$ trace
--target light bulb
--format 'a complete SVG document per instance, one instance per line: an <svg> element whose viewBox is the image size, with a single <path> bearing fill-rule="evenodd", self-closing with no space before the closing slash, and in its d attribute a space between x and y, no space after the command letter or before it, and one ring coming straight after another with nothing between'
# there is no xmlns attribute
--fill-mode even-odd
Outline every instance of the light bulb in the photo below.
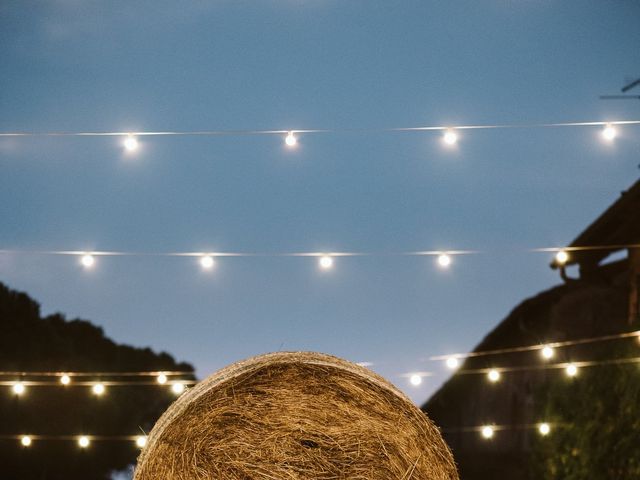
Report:
<svg viewBox="0 0 640 480"><path fill-rule="evenodd" d="M493 437L494 433L494 428L490 426L483 426L481 432L482 436L486 439L489 439Z"/></svg>
<svg viewBox="0 0 640 480"><path fill-rule="evenodd" d="M172 391L174 394L179 395L183 393L185 389L185 387L183 383L177 382L175 383L173 383L171 387Z"/></svg>
<svg viewBox="0 0 640 480"><path fill-rule="evenodd" d="M437 260L438 265L442 268L446 268L450 266L451 262L451 256L447 254L443 253L438 255Z"/></svg>
<svg viewBox="0 0 640 480"><path fill-rule="evenodd" d="M123 143L125 148L128 152L132 152L138 149L138 142L135 136L131 134L128 134Z"/></svg>
<svg viewBox="0 0 640 480"><path fill-rule="evenodd" d="M450 357L446 359L446 366L450 369L456 369L459 365L459 359L455 357Z"/></svg>
<svg viewBox="0 0 640 480"><path fill-rule="evenodd" d="M547 345L541 349L541 354L544 359L551 359L554 355L554 350L551 346Z"/></svg>
<svg viewBox="0 0 640 480"><path fill-rule="evenodd" d="M95 261L95 259L93 255L89 254L86 254L81 257L81 262L82 266L86 268L90 268L94 265Z"/></svg>
<svg viewBox="0 0 640 480"><path fill-rule="evenodd" d="M71 379L69 375L65 374L60 377L60 383L63 385L69 385L71 381Z"/></svg>
<svg viewBox="0 0 640 480"><path fill-rule="evenodd" d="M79 446L82 448L87 448L90 444L90 439L86 436L80 436L77 441Z"/></svg>
<svg viewBox="0 0 640 480"><path fill-rule="evenodd" d="M414 386L419 386L422 382L422 377L418 374L412 374L409 379L411 384Z"/></svg>
<svg viewBox="0 0 640 480"><path fill-rule="evenodd" d="M541 435L545 436L549 434L550 432L550 425L547 423L540 423L538 426L538 430Z"/></svg>
<svg viewBox="0 0 640 480"><path fill-rule="evenodd" d="M213 267L215 262L214 259L211 255L205 255L201 257L200 262L201 265L203 269L210 269Z"/></svg>
<svg viewBox="0 0 640 480"><path fill-rule="evenodd" d="M614 140L617 135L617 132L615 128L612 124L606 124L602 131L602 135L605 140L609 141L609 142Z"/></svg>
<svg viewBox="0 0 640 480"><path fill-rule="evenodd" d="M139 448L144 448L146 445L147 441L147 437L145 436L137 436L135 440L136 446Z"/></svg>
<svg viewBox="0 0 640 480"><path fill-rule="evenodd" d="M93 394L97 395L95 396L100 396L104 394L105 392L105 388L104 384L100 383L96 383L98 384L93 385L92 390Z"/></svg>
<svg viewBox="0 0 640 480"><path fill-rule="evenodd" d="M166 384L167 380L167 376L164 374L159 374L156 379L159 384L162 385Z"/></svg>
<svg viewBox="0 0 640 480"><path fill-rule="evenodd" d="M285 142L287 146L291 148L296 146L297 144L297 140L293 132L291 130L287 135L285 139Z"/></svg>
<svg viewBox="0 0 640 480"><path fill-rule="evenodd" d="M567 376L572 377L576 376L578 372L578 370L577 366L573 364L568 364L565 370Z"/></svg>
<svg viewBox="0 0 640 480"><path fill-rule="evenodd" d="M564 265L569 260L569 256L567 252L563 250L561 250L556 253L555 257L556 263L560 265Z"/></svg>
<svg viewBox="0 0 640 480"><path fill-rule="evenodd" d="M500 381L499 380L501 376L500 372L494 369L493 369L488 372L488 378L490 382L494 383L498 381Z"/></svg>
<svg viewBox="0 0 640 480"><path fill-rule="evenodd" d="M16 382L18 383L14 383L12 387L13 393L18 396L23 394L24 393L26 389L25 385L21 382Z"/></svg>
<svg viewBox="0 0 640 480"><path fill-rule="evenodd" d="M458 136L455 131L451 129L447 129L443 135L443 139L444 143L450 146L454 145L457 141L458 140Z"/></svg>
<svg viewBox="0 0 640 480"><path fill-rule="evenodd" d="M32 439L30 436L26 435L25 435L20 438L21 445L25 447L29 447L32 443Z"/></svg>
<svg viewBox="0 0 640 480"><path fill-rule="evenodd" d="M322 255L319 259L319 266L323 269L330 269L333 265L333 260L331 256L326 255Z"/></svg>

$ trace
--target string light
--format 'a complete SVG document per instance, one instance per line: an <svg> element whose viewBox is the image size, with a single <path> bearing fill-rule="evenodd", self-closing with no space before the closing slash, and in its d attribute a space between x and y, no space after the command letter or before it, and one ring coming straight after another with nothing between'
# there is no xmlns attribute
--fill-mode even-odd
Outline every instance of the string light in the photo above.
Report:
<svg viewBox="0 0 640 480"><path fill-rule="evenodd" d="M621 120L608 122L602 121L568 122L564 122L529 124L491 124L457 125L454 130L487 130L520 128L526 129L569 127L584 127L626 125L640 125L640 120ZM278 135L294 133L292 131L271 129L273 130L220 130L198 131L149 131L135 132L135 136L219 136ZM434 125L428 126L399 127L378 129L349 128L345 129L298 129L294 132L301 133L372 132L416 132L439 131L449 131L453 128L445 126ZM109 136L130 136L135 138L131 132L114 131L90 132L74 131L76 132L0 132L0 137L37 137L42 136L55 137L92 136L96 137Z"/></svg>
<svg viewBox="0 0 640 480"><path fill-rule="evenodd" d="M458 368L460 363L458 358L453 356L452 356L446 359L446 366L450 369L452 370Z"/></svg>
<svg viewBox="0 0 640 480"><path fill-rule="evenodd" d="M294 131L289 131L285 139L285 142L288 147L291 148L295 147L297 144L297 140L293 132Z"/></svg>
<svg viewBox="0 0 640 480"><path fill-rule="evenodd" d="M94 266L95 260L94 256L90 254L84 254L81 258L81 262L82 266L88 269Z"/></svg>
<svg viewBox="0 0 640 480"><path fill-rule="evenodd" d="M92 381L75 381L67 385L62 385L60 381L35 380L24 383L24 388L33 386L34 387L50 387L61 386L64 388L75 386L89 386L93 394L93 388L97 385ZM109 386L148 386L159 385L157 378L152 381L128 381L112 380L102 383L104 389L103 393L106 392L106 388ZM13 388L16 382L0 380L0 385L7 385ZM186 385L194 384L197 382L190 380L182 382Z"/></svg>
<svg viewBox="0 0 640 480"><path fill-rule="evenodd" d="M447 129L444 134L443 136L443 140L445 144L451 146L455 145L458 139L458 136L456 132L452 129Z"/></svg>
<svg viewBox="0 0 640 480"><path fill-rule="evenodd" d="M6 371L0 370L0 376L30 375L39 377L44 376L49 376L60 377L66 375L76 377L90 377L101 376L124 377L143 377L145 376L156 377L161 374L170 375L190 375L194 372L181 370L182 371L119 371L115 372L101 371L77 371L73 372L69 371Z"/></svg>
<svg viewBox="0 0 640 480"><path fill-rule="evenodd" d="M481 434L483 438L487 439L491 439L494 435L494 428L491 426L483 426L481 430Z"/></svg>
<svg viewBox="0 0 640 480"><path fill-rule="evenodd" d="M612 124L606 124L603 129L602 131L602 135L604 139L610 142L614 140L617 135L617 132L615 128Z"/></svg>
<svg viewBox="0 0 640 480"><path fill-rule="evenodd" d="M544 436L548 435L550 432L550 425L547 423L540 423L538 426L538 430L541 435Z"/></svg>
<svg viewBox="0 0 640 480"><path fill-rule="evenodd" d="M445 253L444 253L437 255L437 262L438 266L444 269L449 267L451 263L451 256Z"/></svg>
<svg viewBox="0 0 640 480"><path fill-rule="evenodd" d="M80 257L81 264L86 268L94 266L97 261L97 256L146 257L150 256L159 257L199 257L206 265L210 263L208 259L204 260L207 256L211 257L215 265L215 258L219 256L226 257L308 257L335 256L348 257L401 256L435 256L438 265L445 268L451 264L455 255L488 254L493 252L476 250L451 250L446 252L433 250L420 251L383 252L379 253L362 251L358 252L342 252L323 255L315 252L218 252L211 254L196 252L150 252L102 251L88 252L68 250L44 250L40 251L15 249L11 250L3 249L0 254L33 255L71 255ZM570 251L590 251L640 248L640 244L612 245L573 247L563 250L568 256ZM522 251L534 253L551 251L556 252L555 259L558 255L557 247L527 249ZM561 261L564 255L559 255Z"/></svg>
<svg viewBox="0 0 640 480"><path fill-rule="evenodd" d="M417 374L412 374L409 379L410 383L414 386L418 386L422 384L422 379L421 375Z"/></svg>
<svg viewBox="0 0 640 480"><path fill-rule="evenodd" d="M489 381L500 381L504 372L515 372L539 370L564 370L566 375L575 376L578 372L579 368L609 365L640 364L640 357L622 357L602 360L589 360L570 363L542 364L507 366L489 369L485 368L467 369L458 370L457 374L465 375L474 374L481 374L487 377ZM130 381L110 380L101 382L76 380L68 384L72 386L90 386L93 394L100 395L105 394L107 386L140 386L163 385L170 382L167 373L185 375L191 375L191 372L153 372L154 377L153 381ZM25 392L27 386L44 387L53 387L57 385L64 385L60 378L54 381L34 380L15 382L17 381L2 380L2 376L18 374L22 375L47 376L60 376L60 372L6 372L0 371L0 386L5 385L11 387L14 394L19 395ZM418 379L435 374L431 371L414 372L399 375L408 379L411 384L418 385ZM196 380L171 381L170 385L173 392L179 394L185 390L186 386L195 384ZM455 356L448 356L446 366L452 370L458 368L461 364L461 359ZM105 375L106 372L75 372L72 376L93 375ZM148 376L151 372L116 373L112 375L123 375ZM633 335L624 334L626 338L637 337L637 333L633 331ZM371 365L369 362L361 362ZM585 343L580 341L576 343Z"/></svg>
<svg viewBox="0 0 640 480"><path fill-rule="evenodd" d="M23 382L17 382L13 384L12 389L13 393L18 396L22 395L25 392L26 388Z"/></svg>
<svg viewBox="0 0 640 480"><path fill-rule="evenodd" d="M100 396L104 394L106 389L105 390L105 385L102 383L95 383L97 384L93 385L92 390L93 394L97 396Z"/></svg>
<svg viewBox="0 0 640 480"><path fill-rule="evenodd" d="M181 395L184 391L185 390L185 386L184 384L180 382L175 382L177 383L173 383L171 387L172 392L177 395Z"/></svg>
<svg viewBox="0 0 640 480"><path fill-rule="evenodd" d="M34 441L50 441L69 440L73 441L80 447L84 449L88 447L95 441L116 441L133 442L139 448L145 448L148 442L148 437L144 435L71 435L65 434L59 435L43 434L45 435L4 434L0 434L0 440L6 440L17 441L25 447L32 446ZM488 425L474 427L444 428L441 431L445 433L454 432L480 432L484 438L492 438L496 431L511 430L536 429L540 435L548 435L551 431L551 425L547 423L540 423L536 424ZM572 424L555 424L569 429Z"/></svg>
<svg viewBox="0 0 640 480"><path fill-rule="evenodd" d="M521 346L479 351L464 353L459 353L444 355L429 356L429 360L438 361L447 359L450 356L455 356L459 358L469 358L509 353L518 353L544 349L538 344ZM640 331L634 331L621 333L563 341L554 342L547 344L552 349L559 347L563 347L577 345L581 345L598 342L623 339L632 337L640 339Z"/></svg>
<svg viewBox="0 0 640 480"><path fill-rule="evenodd" d="M565 265L569 259L569 254L564 250L559 250L555 256L555 260L557 264L561 265Z"/></svg>
<svg viewBox="0 0 640 480"><path fill-rule="evenodd" d="M139 448L144 448L146 445L147 441L147 437L145 436L137 436L135 439L136 446Z"/></svg>
<svg viewBox="0 0 640 480"><path fill-rule="evenodd" d="M554 355L554 350L551 346L547 345L545 345L541 350L541 354L544 359L551 359Z"/></svg>
<svg viewBox="0 0 640 480"><path fill-rule="evenodd" d="M71 381L71 379L69 375L65 374L60 377L60 383L63 385L69 385Z"/></svg>
<svg viewBox="0 0 640 480"><path fill-rule="evenodd" d="M205 255L201 257L200 262L201 265L203 269L211 269L214 265L214 258L210 255Z"/></svg>
<svg viewBox="0 0 640 480"><path fill-rule="evenodd" d="M330 269L333 265L333 259L331 256L327 255L323 255L319 258L318 262L321 269L326 270Z"/></svg>
<svg viewBox="0 0 640 480"><path fill-rule="evenodd" d="M566 375L570 377L572 377L576 376L578 372L578 368L575 364L571 363L572 364L567 365L565 371Z"/></svg>
<svg viewBox="0 0 640 480"><path fill-rule="evenodd" d="M123 143L125 148L128 152L134 152L138 147L138 142L135 136L131 134L127 135Z"/></svg>

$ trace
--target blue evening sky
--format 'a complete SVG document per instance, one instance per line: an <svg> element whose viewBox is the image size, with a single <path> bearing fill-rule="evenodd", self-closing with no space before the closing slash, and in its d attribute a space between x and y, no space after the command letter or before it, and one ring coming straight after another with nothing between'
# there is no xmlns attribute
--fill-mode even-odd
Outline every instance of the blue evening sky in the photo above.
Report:
<svg viewBox="0 0 640 480"><path fill-rule="evenodd" d="M599 127L463 131L456 149L445 149L437 132L385 133L374 129L425 125L508 124L640 119L640 101L599 101L598 95L616 93L628 78L640 75L640 3L633 1L356 1L310 0L177 2L161 1L3 1L0 5L0 131L78 131L336 129L342 132L301 135L295 152L285 149L282 136L144 137L136 155L125 155L119 137L0 138L0 249L65 250L293 252L318 251L397 252L436 249L479 249L485 254L455 258L449 271L438 270L432 258L382 255L338 259L330 272L319 272L314 259L282 257L220 258L213 272L203 272L193 257L101 257L92 271L84 271L75 257L20 254L0 254L0 280L41 300L44 313L59 311L94 321L117 341L165 350L196 365L200 376L247 356L275 350L316 350L374 364L374 368L422 403L447 376L441 365L420 361L428 355L469 350L522 299L560 282L548 265L551 256L524 250L566 244L638 177L640 126L622 127L614 144L602 142ZM437 375L413 389L400 374L416 370L435 370Z"/></svg>

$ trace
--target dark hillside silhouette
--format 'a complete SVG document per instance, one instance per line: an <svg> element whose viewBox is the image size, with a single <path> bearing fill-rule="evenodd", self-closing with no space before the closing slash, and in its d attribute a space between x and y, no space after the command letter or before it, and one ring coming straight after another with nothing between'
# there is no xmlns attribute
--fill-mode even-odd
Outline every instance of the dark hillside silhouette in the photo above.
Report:
<svg viewBox="0 0 640 480"><path fill-rule="evenodd" d="M529 369L508 373L497 384L491 384L481 375L454 375L422 407L443 430L465 480L504 478L512 479L581 478L638 478L640 459L636 445L638 423L636 389L628 385L631 372L636 373L636 365L593 368L581 373L569 385L561 370ZM473 350L484 351L630 332L640 329L640 180L626 191L570 244L566 261L555 259L550 266L559 270L564 283L523 301ZM553 362L600 361L637 355L637 338L628 338L623 340L570 346L557 349ZM538 351L469 357L462 368L471 369L533 366L543 364ZM519 428L499 431L489 442L477 434L459 431L459 427L473 427L495 423L499 425L534 425L542 420L570 424L571 428L560 429L542 440L533 428ZM626 250L626 258L605 262L612 255ZM594 425L609 427L594 431Z"/></svg>
<svg viewBox="0 0 640 480"><path fill-rule="evenodd" d="M177 363L168 353L156 353L148 348L137 348L117 344L105 336L103 330L84 320L66 320L63 315L57 314L41 318L39 304L25 294L11 290L0 282L0 371L105 371L110 372L167 370L193 372L193 367L186 363ZM110 386L104 396L96 398L87 386L32 386L20 397L15 396L8 386L0 386L0 435L28 434L49 435L134 435L149 431L158 417L175 398L168 387L149 386ZM3 479L27 480L32 479L108 479L110 471L122 469L136 460L138 451L133 441L96 441L86 450L81 450L73 440L48 440L34 441L30 448L22 448L16 439L0 439L0 462ZM19 380L13 376L2 380ZM191 375L182 378L192 379Z"/></svg>

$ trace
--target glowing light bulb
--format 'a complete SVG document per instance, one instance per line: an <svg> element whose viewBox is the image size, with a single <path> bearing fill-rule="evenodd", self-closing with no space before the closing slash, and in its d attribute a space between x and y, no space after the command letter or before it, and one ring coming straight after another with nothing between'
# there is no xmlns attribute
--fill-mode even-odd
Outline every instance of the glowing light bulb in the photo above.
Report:
<svg viewBox="0 0 640 480"><path fill-rule="evenodd" d="M569 259L569 255L566 251L562 250L561 250L556 253L555 258L556 263L560 265L564 265Z"/></svg>
<svg viewBox="0 0 640 480"><path fill-rule="evenodd" d="M437 260L438 265L442 268L448 268L450 265L452 260L450 255L443 253L438 255Z"/></svg>
<svg viewBox="0 0 640 480"><path fill-rule="evenodd" d="M483 426L481 432L483 438L487 439L491 439L494 435L494 428L490 426Z"/></svg>
<svg viewBox="0 0 640 480"><path fill-rule="evenodd" d="M550 425L547 423L540 423L538 426L538 430L541 435L545 436L549 434L550 432Z"/></svg>
<svg viewBox="0 0 640 480"><path fill-rule="evenodd" d="M551 359L554 355L554 350L551 346L547 345L541 349L541 354L544 359Z"/></svg>
<svg viewBox="0 0 640 480"><path fill-rule="evenodd" d="M291 130L287 135L285 139L285 141L286 145L290 148L295 147L297 144L297 140L293 132Z"/></svg>
<svg viewBox="0 0 640 480"><path fill-rule="evenodd" d="M490 382L494 383L500 380L501 375L500 372L494 369L493 369L489 371L487 376Z"/></svg>
<svg viewBox="0 0 640 480"><path fill-rule="evenodd" d="M147 437L145 436L137 436L135 439L136 446L139 448L144 448L146 445L147 441Z"/></svg>
<svg viewBox="0 0 640 480"><path fill-rule="evenodd" d="M71 379L69 375L65 374L60 377L60 383L63 385L69 385L71 381Z"/></svg>
<svg viewBox="0 0 640 480"><path fill-rule="evenodd" d="M460 363L458 358L454 357L450 357L446 359L446 365L448 368L453 370L454 369L458 368L459 364Z"/></svg>
<svg viewBox="0 0 640 480"><path fill-rule="evenodd" d="M20 439L21 446L28 447L32 444L32 439L31 437L27 435L23 435Z"/></svg>
<svg viewBox="0 0 640 480"><path fill-rule="evenodd" d="M570 364L565 368L565 372L567 376L572 377L576 376L578 372L578 370L577 366L573 364Z"/></svg>
<svg viewBox="0 0 640 480"><path fill-rule="evenodd" d="M200 262L201 265L203 269L210 269L213 267L215 262L214 259L211 255L205 255L201 257Z"/></svg>
<svg viewBox="0 0 640 480"><path fill-rule="evenodd" d="M444 143L450 146L451 146L457 143L458 137L457 133L452 129L447 129L443 135L443 139Z"/></svg>
<svg viewBox="0 0 640 480"><path fill-rule="evenodd" d="M125 148L128 152L132 152L138 149L138 142L135 136L131 134L128 134L123 143Z"/></svg>
<svg viewBox="0 0 640 480"><path fill-rule="evenodd" d="M13 383L12 390L14 394L19 396L23 394L25 394L24 393L26 389L25 385L21 382Z"/></svg>
<svg viewBox="0 0 640 480"><path fill-rule="evenodd" d="M94 256L90 254L86 254L81 257L81 262L82 266L88 269L89 268L93 267L95 260Z"/></svg>
<svg viewBox="0 0 640 480"><path fill-rule="evenodd" d="M172 384L171 389L174 394L179 395L183 393L185 389L185 387L183 383L177 382Z"/></svg>
<svg viewBox="0 0 640 480"><path fill-rule="evenodd" d="M159 374L156 379L158 383L158 384L162 385L166 384L167 380L167 376L164 374Z"/></svg>
<svg viewBox="0 0 640 480"><path fill-rule="evenodd" d="M77 441L80 448L87 448L90 444L90 439L86 436L80 436Z"/></svg>
<svg viewBox="0 0 640 480"><path fill-rule="evenodd" d="M609 142L614 140L617 135L617 132L615 128L612 124L606 124L602 131L602 135L605 140L609 141Z"/></svg>
<svg viewBox="0 0 640 480"><path fill-rule="evenodd" d="M422 377L418 374L412 374L409 379L412 386L419 386L422 382Z"/></svg>
<svg viewBox="0 0 640 480"><path fill-rule="evenodd" d="M319 265L321 268L326 270L331 268L333 265L333 260L331 256L326 255L322 255L319 259Z"/></svg>
<svg viewBox="0 0 640 480"><path fill-rule="evenodd" d="M100 383L96 383L98 384L93 385L92 390L93 394L97 396L100 396L104 394L105 392L105 388L104 384Z"/></svg>

